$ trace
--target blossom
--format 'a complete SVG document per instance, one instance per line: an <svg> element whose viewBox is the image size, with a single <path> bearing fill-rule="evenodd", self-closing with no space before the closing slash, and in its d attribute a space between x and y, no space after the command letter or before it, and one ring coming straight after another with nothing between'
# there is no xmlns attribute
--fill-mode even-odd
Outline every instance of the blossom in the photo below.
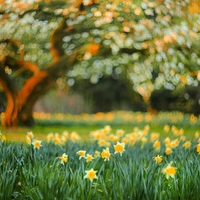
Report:
<svg viewBox="0 0 200 200"><path fill-rule="evenodd" d="M76 153L79 155L79 160L82 158L86 157L85 156L86 151L81 150Z"/></svg>
<svg viewBox="0 0 200 200"><path fill-rule="evenodd" d="M85 158L86 160L86 162L91 162L92 160L93 159L94 159L92 155L88 154L87 154Z"/></svg>
<svg viewBox="0 0 200 200"><path fill-rule="evenodd" d="M162 174L163 172L168 180L170 178L168 177L174 178L174 177L176 173L176 169L173 165L172 167L172 162L170 163L164 168L163 167Z"/></svg>
<svg viewBox="0 0 200 200"><path fill-rule="evenodd" d="M94 158L96 158L100 157L100 152L96 150L94 153Z"/></svg>
<svg viewBox="0 0 200 200"><path fill-rule="evenodd" d="M190 141L186 141L182 146L184 148L190 148L191 144L191 142Z"/></svg>
<svg viewBox="0 0 200 200"><path fill-rule="evenodd" d="M115 154L118 153L120 153L121 157L122 155L122 154L125 150L125 143L121 142L123 143L117 142L116 146L115 144L114 146Z"/></svg>
<svg viewBox="0 0 200 200"><path fill-rule="evenodd" d="M27 135L27 138L33 139L34 137L33 132L32 131L28 131L26 137Z"/></svg>
<svg viewBox="0 0 200 200"><path fill-rule="evenodd" d="M108 146L105 150L104 148L101 154L102 160L103 158L105 162L106 160L109 161L110 155L109 149Z"/></svg>
<svg viewBox="0 0 200 200"><path fill-rule="evenodd" d="M96 176L97 171L94 171L93 167L92 169L84 171L86 172L86 175L83 177L86 178L90 179L91 182L93 182L93 179L98 179L97 174Z"/></svg>
<svg viewBox="0 0 200 200"><path fill-rule="evenodd" d="M196 150L200 155L200 142L198 145L197 143Z"/></svg>
<svg viewBox="0 0 200 200"><path fill-rule="evenodd" d="M61 164L65 165L63 164L67 162L68 162L68 155L65 154L67 153L63 153L61 157L59 157L59 158L61 162Z"/></svg>
<svg viewBox="0 0 200 200"><path fill-rule="evenodd" d="M1 140L2 142L6 141L6 136L4 135L1 136Z"/></svg>
<svg viewBox="0 0 200 200"><path fill-rule="evenodd" d="M167 155L171 154L172 153L172 149L170 148L166 148L165 153Z"/></svg>
<svg viewBox="0 0 200 200"><path fill-rule="evenodd" d="M154 157L154 159L157 163L161 163L162 161L162 156L161 156L157 155L159 156Z"/></svg>
<svg viewBox="0 0 200 200"><path fill-rule="evenodd" d="M42 145L41 144L42 141L40 140L34 140L32 143L34 147L35 148L39 149Z"/></svg>

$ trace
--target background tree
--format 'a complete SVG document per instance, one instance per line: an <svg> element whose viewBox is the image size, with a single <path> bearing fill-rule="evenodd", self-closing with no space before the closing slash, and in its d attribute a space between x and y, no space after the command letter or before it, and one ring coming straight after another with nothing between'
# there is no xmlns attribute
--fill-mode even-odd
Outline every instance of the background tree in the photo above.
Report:
<svg viewBox="0 0 200 200"><path fill-rule="evenodd" d="M199 85L200 73L199 69L200 63L200 51L198 47L200 40L200 15L197 13L190 14L189 0L180 1L178 0L138 1L128 0L124 2L117 0L106 0L50 1L45 0L32 3L13 2L11 5L5 3L1 5L0 34L1 45L0 72L0 81L7 98L7 106L2 123L5 126L28 125L33 125L32 110L36 101L49 90L54 87L58 78L64 76L71 80L78 78L89 79L93 83L97 83L100 78L104 75L111 75L114 69L120 75L125 74L131 85L133 90L139 93L147 104L152 91L163 86L168 89L172 90L176 87L183 84L194 85Z"/></svg>

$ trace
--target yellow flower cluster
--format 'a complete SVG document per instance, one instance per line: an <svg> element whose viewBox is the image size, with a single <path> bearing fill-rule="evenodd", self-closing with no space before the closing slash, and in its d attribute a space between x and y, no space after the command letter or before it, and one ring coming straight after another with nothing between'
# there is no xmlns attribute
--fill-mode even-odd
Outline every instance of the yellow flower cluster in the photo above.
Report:
<svg viewBox="0 0 200 200"><path fill-rule="evenodd" d="M62 134L54 133L49 133L47 136L47 141L50 142L51 142L57 145L65 145L68 140L70 140L74 142L77 142L81 140L81 138L78 133L74 131L70 133L68 131L64 131Z"/></svg>

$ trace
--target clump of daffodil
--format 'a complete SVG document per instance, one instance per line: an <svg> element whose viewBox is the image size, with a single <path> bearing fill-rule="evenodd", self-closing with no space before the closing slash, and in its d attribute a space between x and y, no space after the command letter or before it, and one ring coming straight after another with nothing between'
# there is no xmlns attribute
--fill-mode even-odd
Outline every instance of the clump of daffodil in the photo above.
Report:
<svg viewBox="0 0 200 200"><path fill-rule="evenodd" d="M26 137L26 142L27 144L31 144L32 140L33 142L34 136L34 135L32 131L28 131L30 132L27 132Z"/></svg>
<svg viewBox="0 0 200 200"><path fill-rule="evenodd" d="M115 144L114 147L115 153L114 151L115 154L118 153L122 156L122 154L125 150L125 143L121 142L123 143L117 142L116 146Z"/></svg>
<svg viewBox="0 0 200 200"><path fill-rule="evenodd" d="M91 182L93 182L93 179L98 179L97 174L96 176L97 171L94 171L93 167L92 169L84 171L86 172L86 176L85 174L84 178L90 179Z"/></svg>
<svg viewBox="0 0 200 200"><path fill-rule="evenodd" d="M102 159L104 159L104 161L109 161L110 155L111 155L108 147L105 149L104 148L101 154Z"/></svg>
<svg viewBox="0 0 200 200"><path fill-rule="evenodd" d="M64 163L68 162L68 155L65 153L63 153L61 157L59 157L61 164L65 165L64 164Z"/></svg>
<svg viewBox="0 0 200 200"><path fill-rule="evenodd" d="M81 158L85 158L85 153L87 152L83 150L79 150L77 153L79 156L79 161Z"/></svg>
<svg viewBox="0 0 200 200"><path fill-rule="evenodd" d="M163 167L162 173L165 174L166 178L169 179L169 177L174 178L174 177L176 173L176 169L173 165L172 167L172 162L170 163L164 168Z"/></svg>
<svg viewBox="0 0 200 200"><path fill-rule="evenodd" d="M39 149L42 145L41 146L42 141L40 140L38 140L34 139L32 143L32 144L34 147L35 148Z"/></svg>
<svg viewBox="0 0 200 200"><path fill-rule="evenodd" d="M157 163L161 163L162 161L162 156L158 156L160 155L156 156L155 155L154 159Z"/></svg>
<svg viewBox="0 0 200 200"><path fill-rule="evenodd" d="M86 162L91 162L94 158L91 154L88 154L85 156Z"/></svg>
<svg viewBox="0 0 200 200"><path fill-rule="evenodd" d="M196 147L197 154L198 152L200 155L200 143L198 143Z"/></svg>
<svg viewBox="0 0 200 200"><path fill-rule="evenodd" d="M182 147L188 149L186 148L190 148L191 144L191 142L190 141L186 141L182 146Z"/></svg>

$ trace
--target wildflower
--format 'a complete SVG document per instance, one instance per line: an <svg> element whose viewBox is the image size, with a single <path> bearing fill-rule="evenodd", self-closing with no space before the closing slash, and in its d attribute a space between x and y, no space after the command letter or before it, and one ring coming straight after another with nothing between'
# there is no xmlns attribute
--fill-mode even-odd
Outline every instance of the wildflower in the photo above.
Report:
<svg viewBox="0 0 200 200"><path fill-rule="evenodd" d="M96 176L97 171L94 171L93 168L89 170L84 171L86 172L86 175L83 177L86 178L90 179L91 182L93 182L93 179L98 179L97 174Z"/></svg>
<svg viewBox="0 0 200 200"><path fill-rule="evenodd" d="M157 163L161 163L162 161L162 156L161 156L157 155L159 156L154 157L154 159Z"/></svg>
<svg viewBox="0 0 200 200"><path fill-rule="evenodd" d="M166 148L165 153L167 155L171 154L172 152L171 148Z"/></svg>
<svg viewBox="0 0 200 200"><path fill-rule="evenodd" d="M115 154L118 153L120 153L121 157L122 155L122 154L125 150L125 143L116 142L118 143L115 145L114 144Z"/></svg>
<svg viewBox="0 0 200 200"><path fill-rule="evenodd" d="M79 161L81 158L85 158L85 155L86 151L81 150L76 153L79 155Z"/></svg>
<svg viewBox="0 0 200 200"><path fill-rule="evenodd" d="M186 141L182 146L184 148L190 148L191 144L191 142L190 141Z"/></svg>
<svg viewBox="0 0 200 200"><path fill-rule="evenodd" d="M86 162L91 162L92 160L93 159L94 159L92 155L88 154L87 154L85 158L86 160Z"/></svg>
<svg viewBox="0 0 200 200"><path fill-rule="evenodd" d="M197 143L196 150L200 155L200 142L198 145Z"/></svg>
<svg viewBox="0 0 200 200"><path fill-rule="evenodd" d="M176 173L176 169L173 165L172 167L172 162L170 163L164 168L163 167L162 174L163 172L168 180L170 178L168 177L174 178L174 177Z"/></svg>
<svg viewBox="0 0 200 200"><path fill-rule="evenodd" d="M68 155L65 154L67 153L63 153L61 157L59 157L59 158L61 162L61 164L65 165L63 164L67 162L68 162Z"/></svg>
<svg viewBox="0 0 200 200"><path fill-rule="evenodd" d="M101 154L102 160L103 158L105 162L106 160L109 161L110 155L109 149L108 146L105 150L104 148Z"/></svg>
<svg viewBox="0 0 200 200"><path fill-rule="evenodd" d="M32 143L34 147L35 148L39 149L42 145L41 144L42 141L40 140L34 140Z"/></svg>

